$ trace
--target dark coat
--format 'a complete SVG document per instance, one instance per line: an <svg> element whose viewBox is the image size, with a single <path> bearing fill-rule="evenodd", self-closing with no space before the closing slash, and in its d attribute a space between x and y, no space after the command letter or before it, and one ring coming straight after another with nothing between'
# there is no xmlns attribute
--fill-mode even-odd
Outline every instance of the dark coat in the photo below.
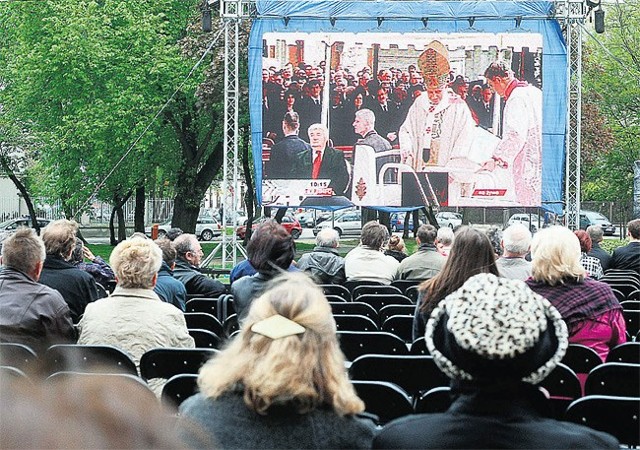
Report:
<svg viewBox="0 0 640 450"><path fill-rule="evenodd" d="M173 273L174 278L180 281L185 287L188 294L214 298L226 292L225 286L220 281L204 276L197 268L192 266L186 261L179 258L176 261Z"/></svg>
<svg viewBox="0 0 640 450"><path fill-rule="evenodd" d="M346 281L346 277L344 267L344 260L335 249L331 248L316 246L313 251L302 255L298 262L298 268L303 271L310 273L316 282L323 284L342 284Z"/></svg>
<svg viewBox="0 0 640 450"><path fill-rule="evenodd" d="M261 295L266 288L268 283L271 279L263 274L257 273L250 276L245 276L235 281L231 287L231 292L234 297L234 306L239 321L243 319L247 316L252 301Z"/></svg>
<svg viewBox="0 0 640 450"><path fill-rule="evenodd" d="M310 145L295 135L291 135L284 138L272 147L269 161L265 168L265 178L276 179L310 179L311 175L312 149Z"/></svg>
<svg viewBox="0 0 640 450"><path fill-rule="evenodd" d="M57 290L62 296L70 309L73 322L77 323L88 304L100 298L94 278L88 273L77 268L70 263L58 257L51 255L47 255L39 281L40 283Z"/></svg>
<svg viewBox="0 0 640 450"><path fill-rule="evenodd" d="M172 304L182 311L185 312L186 296L187 292L183 283L182 283L173 276L173 272L167 264L164 260L159 271L156 284L153 291L165 302Z"/></svg>
<svg viewBox="0 0 640 450"><path fill-rule="evenodd" d="M390 102L386 102L386 111L383 110L383 105L376 101L369 106L375 116L375 129L379 135L386 139L389 132L397 132L399 127L397 123L397 115L395 110L394 112L394 105Z"/></svg>
<svg viewBox="0 0 640 450"><path fill-rule="evenodd" d="M322 108L322 104L321 100L316 104L312 98L308 96L305 96L297 103L295 108L299 115L300 125L300 133L305 139L307 136L307 129L313 124L321 122Z"/></svg>
<svg viewBox="0 0 640 450"><path fill-rule="evenodd" d="M5 268L0 274L0 342L20 343L28 346L37 352L43 351L50 345L61 343L74 343L76 338L70 311L61 294L55 290L34 281L25 274L10 268Z"/></svg>
<svg viewBox="0 0 640 450"><path fill-rule="evenodd" d="M588 252L588 256L592 256L598 258L600 261L603 271L607 271L610 267L611 261L611 255L605 250L596 243L594 243L590 252Z"/></svg>
<svg viewBox="0 0 640 450"><path fill-rule="evenodd" d="M344 195L346 189L349 182L349 175L343 152L330 147L326 147L323 154L319 176L320 179L330 179L329 187L333 189L335 195Z"/></svg>
<svg viewBox="0 0 640 450"><path fill-rule="evenodd" d="M411 415L392 421L383 428L374 440L373 448L386 449L439 448L510 448L540 449L549 448L584 449L588 448L601 449L616 449L620 446L613 436L581 425L553 420L542 416L536 406L534 387L522 384L513 389L488 393L473 391L462 393L445 413Z"/></svg>
<svg viewBox="0 0 640 450"><path fill-rule="evenodd" d="M634 241L625 246L615 249L612 256L609 269L628 270L633 270L639 274L640 274L640 241Z"/></svg>

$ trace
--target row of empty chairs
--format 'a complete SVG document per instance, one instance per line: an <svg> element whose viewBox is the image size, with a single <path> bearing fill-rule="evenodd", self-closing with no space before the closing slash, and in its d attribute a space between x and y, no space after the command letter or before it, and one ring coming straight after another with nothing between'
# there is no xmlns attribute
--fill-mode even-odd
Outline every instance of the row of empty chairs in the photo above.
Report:
<svg viewBox="0 0 640 450"><path fill-rule="evenodd" d="M612 289L614 293L620 302L631 300L640 300L640 276L636 271L631 270L609 269L600 280L601 281L607 283Z"/></svg>

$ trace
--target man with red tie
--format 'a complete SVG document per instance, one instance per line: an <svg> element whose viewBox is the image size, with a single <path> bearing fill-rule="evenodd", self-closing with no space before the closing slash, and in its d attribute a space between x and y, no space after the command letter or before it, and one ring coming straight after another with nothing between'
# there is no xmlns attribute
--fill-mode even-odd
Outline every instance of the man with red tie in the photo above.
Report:
<svg viewBox="0 0 640 450"><path fill-rule="evenodd" d="M327 127L319 123L314 123L308 129L309 141L312 148L312 168L311 179L330 179L329 187L333 189L335 195L344 195L349 180L349 176L346 163L343 152L328 146L329 134Z"/></svg>

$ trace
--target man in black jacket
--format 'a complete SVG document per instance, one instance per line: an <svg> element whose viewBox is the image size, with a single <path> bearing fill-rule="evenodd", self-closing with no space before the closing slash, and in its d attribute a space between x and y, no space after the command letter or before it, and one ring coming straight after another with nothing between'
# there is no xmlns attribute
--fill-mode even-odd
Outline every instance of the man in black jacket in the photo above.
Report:
<svg viewBox="0 0 640 450"><path fill-rule="evenodd" d="M611 255L599 245L601 241L602 243L604 234L601 225L590 225L586 230L591 238L592 242L592 249L588 252L588 256L592 256L598 258L602 267L603 271L607 271L609 268L611 260Z"/></svg>
<svg viewBox="0 0 640 450"><path fill-rule="evenodd" d="M211 278L207 277L200 272L199 267L204 254L201 246L194 234L184 233L175 239L174 244L177 256L173 272L173 276L178 280L183 283L189 295L196 295L204 297L217 297L226 291L225 286L220 282Z"/></svg>
<svg viewBox="0 0 640 450"><path fill-rule="evenodd" d="M629 270L633 270L640 275L640 219L634 219L627 223L627 236L630 241L626 246L620 247L614 250L609 269Z"/></svg>

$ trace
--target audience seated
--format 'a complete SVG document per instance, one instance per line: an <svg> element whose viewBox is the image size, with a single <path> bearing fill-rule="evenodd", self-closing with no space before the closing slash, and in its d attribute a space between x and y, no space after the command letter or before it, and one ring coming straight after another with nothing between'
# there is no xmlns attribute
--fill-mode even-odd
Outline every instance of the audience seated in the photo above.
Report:
<svg viewBox="0 0 640 450"><path fill-rule="evenodd" d="M197 238L194 234L182 233L173 241L177 256L173 276L185 285L186 290L188 295L196 295L204 297L217 297L221 294L225 293L226 289L222 283L206 276L201 273L199 269L202 258L204 255L202 248Z"/></svg>
<svg viewBox="0 0 640 450"><path fill-rule="evenodd" d="M436 241L436 245L438 252L445 256L449 255L454 238L454 231L449 227L440 227L437 232Z"/></svg>
<svg viewBox="0 0 640 450"><path fill-rule="evenodd" d="M619 444L613 436L587 427L544 417L539 406L541 394L536 387L560 362L568 346L566 326L557 310L545 299L529 290L522 281L498 278L492 274L480 274L472 277L458 290L445 298L432 312L425 335L427 346L435 362L442 371L450 377L454 401L446 412L405 416L387 424L374 440L373 448L568 448L618 448Z"/></svg>
<svg viewBox="0 0 640 450"><path fill-rule="evenodd" d="M158 347L172 347L191 348L195 347L193 338L189 335L183 314L172 305L162 302L153 290L156 283L162 260L162 251L152 240L134 239L124 241L117 245L111 254L110 262L116 274L118 283L112 295L89 305L78 326L80 331L78 344L99 345L112 345L129 353L139 367L140 358L148 350ZM158 395L161 391L163 381L150 379L149 385Z"/></svg>
<svg viewBox="0 0 640 450"><path fill-rule="evenodd" d="M69 261L76 244L77 222L61 219L50 223L41 231L46 251L46 257L39 282L60 292L70 309L73 322L77 323L84 312L87 305L99 298L99 295L94 278L88 273L77 268Z"/></svg>
<svg viewBox="0 0 640 450"><path fill-rule="evenodd" d="M503 251L501 256L496 260L496 264L502 277L513 279L518 279L524 281L530 277L532 264L524 258L529 253L532 236L531 233L527 227L521 224L515 223L504 230L501 243Z"/></svg>
<svg viewBox="0 0 640 450"><path fill-rule="evenodd" d="M339 255L337 249L339 246L339 235L336 230L329 228L324 228L317 233L316 240L316 247L310 252L302 255L298 262L298 268L310 274L316 283L321 284L338 284L342 285L346 279L344 265L344 258Z"/></svg>
<svg viewBox="0 0 640 450"><path fill-rule="evenodd" d="M4 267L0 274L0 342L17 343L25 344L37 352L42 352L50 345L58 343L70 343L75 341L75 333L69 308L59 292L37 282L45 259L45 248L41 239L30 228L20 228L3 242L1 261Z"/></svg>
<svg viewBox="0 0 640 450"><path fill-rule="evenodd" d="M115 281L115 276L110 266L99 256L95 256L83 243L81 239L76 238L76 244L70 261L75 267L88 273L105 289L108 287L109 283ZM87 263L83 261L85 258L92 262Z"/></svg>
<svg viewBox="0 0 640 450"><path fill-rule="evenodd" d="M447 259L437 250L435 243L437 232L435 227L428 224L424 224L419 227L416 234L416 242L419 246L416 252L401 262L397 270L395 278L405 280L426 280L431 278L438 274L442 269Z"/></svg>
<svg viewBox="0 0 640 450"><path fill-rule="evenodd" d="M184 312L186 308L186 289L184 285L172 275L175 267L176 257L177 254L171 241L165 238L154 241L162 251L162 261L154 291L163 301L172 304Z"/></svg>
<svg viewBox="0 0 640 450"><path fill-rule="evenodd" d="M404 241L402 237L396 235L392 235L388 241L387 248L383 254L394 257L398 262L402 262L408 256L406 252L406 247Z"/></svg>
<svg viewBox="0 0 640 450"><path fill-rule="evenodd" d="M640 219L634 219L627 223L627 236L631 242L625 246L615 249L612 255L609 269L628 270L633 270L640 275Z"/></svg>
<svg viewBox="0 0 640 450"><path fill-rule="evenodd" d="M534 237L532 243L532 278L526 281L531 289L549 300L560 312L568 327L570 343L580 344L593 348L604 361L610 349L626 341L626 329L621 306L608 285L585 277L585 270L580 263L581 251L578 239L571 230L557 225L540 231Z"/></svg>
<svg viewBox="0 0 640 450"><path fill-rule="evenodd" d="M279 224L274 220L269 220L260 224L255 230L247 248L248 259L252 266L256 269L257 273L251 276L246 276L237 280L232 284L231 289L234 299L234 305L239 321L247 316L251 304L254 299L261 295L270 280L290 266L295 254L295 242L291 235Z"/></svg>
<svg viewBox="0 0 640 450"><path fill-rule="evenodd" d="M586 271L588 276L594 279L600 279L604 275L602 267L598 258L591 256L587 256L592 247L592 243L590 235L585 230L576 230L574 233L580 242L581 254L580 262Z"/></svg>
<svg viewBox="0 0 640 450"><path fill-rule="evenodd" d="M357 396L344 368L344 360L336 336L336 327L329 305L320 289L305 275L287 273L271 281L264 294L254 301L238 335L226 348L201 368L198 380L200 393L187 399L180 407L180 420L183 425L195 422L202 427L212 443L219 448L370 448L374 429L373 423L354 416L364 410L364 404ZM195 434L186 430L182 434L185 441L196 449L206 446Z"/></svg>
<svg viewBox="0 0 640 450"><path fill-rule="evenodd" d="M362 281L360 280L379 282L385 284L390 284L395 277L397 269L400 263L394 258L383 253L382 249L389 237L389 233L387 228L375 221L370 221L365 224L361 232L361 236L360 245L351 250L345 257L345 273L348 281Z"/></svg>
<svg viewBox="0 0 640 450"><path fill-rule="evenodd" d="M591 250L586 254L589 256L597 257L600 261L603 271L607 271L609 268L611 259L611 255L599 245L603 240L604 233L602 227L599 225L590 225L586 230L591 238L592 242L592 246Z"/></svg>
<svg viewBox="0 0 640 450"><path fill-rule="evenodd" d="M498 277L499 273L495 261L495 255L493 247L488 238L482 231L463 225L456 233L450 254L440 272L432 278L419 285L419 296L416 307L413 326L413 341L424 336L425 324L434 307L448 295L460 288L469 277L481 273L490 273Z"/></svg>

